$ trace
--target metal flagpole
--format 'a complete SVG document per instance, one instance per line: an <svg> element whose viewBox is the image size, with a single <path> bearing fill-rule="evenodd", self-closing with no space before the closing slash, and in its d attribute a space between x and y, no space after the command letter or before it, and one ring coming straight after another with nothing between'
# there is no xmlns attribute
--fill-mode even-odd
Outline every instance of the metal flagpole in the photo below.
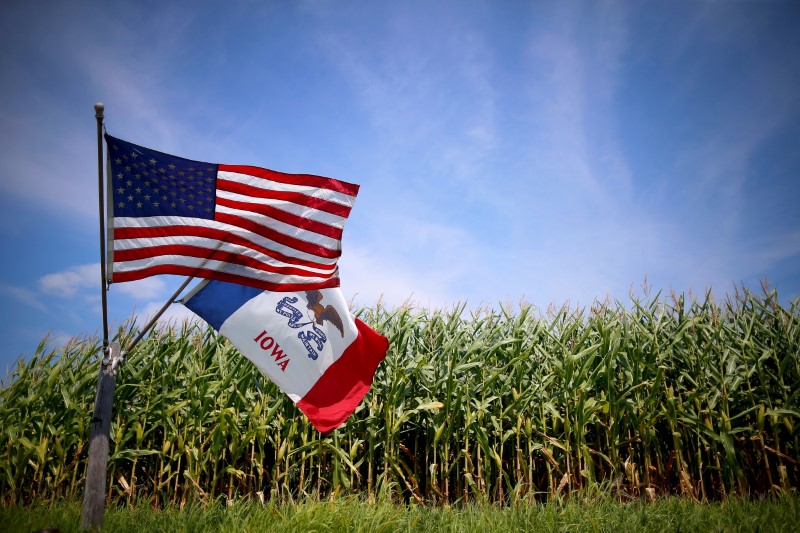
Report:
<svg viewBox="0 0 800 533"><path fill-rule="evenodd" d="M107 302L106 249L105 218L104 201L103 147L102 131L104 116L104 104L98 103L94 105L97 127L98 159L98 195L99 217L100 247L101 287L103 326L103 347L105 350L108 346L108 334Z"/></svg>
<svg viewBox="0 0 800 533"><path fill-rule="evenodd" d="M135 347L153 326L171 304L179 302L176 299L179 295L196 276L192 275L185 280L182 284L165 303L160 309L142 329L137 336L125 349L122 353L123 357L127 356ZM212 255L222 247L224 241L220 241L212 251L196 269L198 272L210 260Z"/></svg>
<svg viewBox="0 0 800 533"><path fill-rule="evenodd" d="M98 185L100 234L102 311L103 317L103 356L101 362L91 423L91 434L86 474L84 500L81 517L81 528L97 530L101 527L104 513L107 475L110 428L112 413L113 394L115 389L115 368L120 358L120 348L118 343L109 343L108 336L107 302L106 293L107 287L106 270L104 192L102 131L104 114L104 107L101 102L94 106L96 112L98 147Z"/></svg>
<svg viewBox="0 0 800 533"><path fill-rule="evenodd" d="M94 105L97 122L98 154L98 181L101 270L101 283L103 326L103 353L97 385L93 414L91 421L91 433L86 475L84 500L81 517L81 528L97 530L102 526L104 511L108 464L108 458L113 397L116 381L116 368L123 360L125 353L130 352L151 328L166 309L195 277L189 277L128 346L126 352L121 352L119 343L109 343L107 311L107 273L105 208L104 199L103 148L102 134L104 114L104 104L98 103ZM222 242L218 242L216 250L221 247Z"/></svg>
<svg viewBox="0 0 800 533"><path fill-rule="evenodd" d="M183 283L165 303L160 309L142 329L137 336L125 349L122 356L127 356L135 347L152 327L161 316L172 303L175 303L178 296L195 277L191 276L184 281Z"/></svg>

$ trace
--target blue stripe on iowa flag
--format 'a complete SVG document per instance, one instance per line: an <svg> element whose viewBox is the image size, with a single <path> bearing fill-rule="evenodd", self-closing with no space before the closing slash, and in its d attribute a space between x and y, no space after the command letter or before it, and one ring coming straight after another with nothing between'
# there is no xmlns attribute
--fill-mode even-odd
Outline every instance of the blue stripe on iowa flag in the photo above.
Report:
<svg viewBox="0 0 800 533"><path fill-rule="evenodd" d="M183 302L184 305L211 325L215 330L219 331L224 322L235 312L247 302L264 291L258 288L212 280L208 282Z"/></svg>

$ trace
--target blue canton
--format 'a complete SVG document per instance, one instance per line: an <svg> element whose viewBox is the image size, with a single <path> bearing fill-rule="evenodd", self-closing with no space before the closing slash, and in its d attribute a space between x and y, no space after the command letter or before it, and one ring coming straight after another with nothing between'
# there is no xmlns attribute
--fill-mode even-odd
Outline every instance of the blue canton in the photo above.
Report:
<svg viewBox="0 0 800 533"><path fill-rule="evenodd" d="M185 159L135 145L106 135L111 171L110 187L112 187L113 211L115 217L181 216L210 219L214 219L217 165Z"/></svg>

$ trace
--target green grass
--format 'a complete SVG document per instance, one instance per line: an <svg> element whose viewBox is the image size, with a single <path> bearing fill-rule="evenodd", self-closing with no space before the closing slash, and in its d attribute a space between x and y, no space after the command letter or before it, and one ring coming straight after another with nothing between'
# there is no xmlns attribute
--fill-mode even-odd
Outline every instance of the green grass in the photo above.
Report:
<svg viewBox="0 0 800 533"><path fill-rule="evenodd" d="M203 532L233 531L266 532L328 531L332 532L353 531L415 532L426 531L471 532L490 531L573 531L652 532L675 531L738 531L783 532L792 530L800 521L800 496L787 496L762 500L736 500L702 504L683 498L672 497L651 503L621 503L607 497L587 501L571 500L502 508L496 506L473 504L456 507L404 505L381 502L371 504L355 498L347 498L336 501L260 505L252 502L240 502L230 506L187 507L182 510L171 508L159 511L143 505L112 508L107 511L103 529L117 533L126 531ZM57 528L63 533L78 531L80 508L78 503L61 503L51 505L0 508L0 531L30 532L42 528Z"/></svg>

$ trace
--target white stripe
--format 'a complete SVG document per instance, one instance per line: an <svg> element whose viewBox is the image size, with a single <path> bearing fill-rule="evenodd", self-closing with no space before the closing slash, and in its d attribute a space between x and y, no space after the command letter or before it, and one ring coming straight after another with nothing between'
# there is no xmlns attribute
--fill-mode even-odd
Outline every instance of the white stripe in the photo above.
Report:
<svg viewBox="0 0 800 533"><path fill-rule="evenodd" d="M340 289L320 289L323 306L333 306L342 320L343 332L339 332L328 320L316 327L325 333L326 340L316 359L312 360L297 333L313 331L311 323L314 317L308 306L306 292L282 293L266 291L248 301L232 314L221 326L219 332L226 337L249 359L277 385L296 403L306 395L329 367L341 357L344 352L358 337L357 327L348 309L347 303ZM290 297L291 306L306 316L301 322L307 322L306 326L295 329L287 327L287 318L275 311L285 297ZM288 360L285 370L277 366L271 349L276 345L266 337L273 339ZM262 346L255 340L259 336L266 346Z"/></svg>
<svg viewBox="0 0 800 533"><path fill-rule="evenodd" d="M342 193L312 186L286 184L259 177L228 171L218 171L217 176L218 180L227 180L243 184L265 190L269 190L291 192L297 192L312 197L322 199L345 206L352 207L356 197Z"/></svg>
<svg viewBox="0 0 800 533"><path fill-rule="evenodd" d="M288 256L297 258L302 260L325 264L335 265L338 258L325 258L290 247L230 224L204 219L190 217L168 216L157 216L155 217L116 217L113 224L118 228L148 228L172 226L200 226L212 229L216 229L228 232L247 240L259 246L270 249Z"/></svg>
<svg viewBox="0 0 800 533"><path fill-rule="evenodd" d="M284 235L298 239L333 250L340 250L340 240L325 236L306 229L302 229L290 224L279 221L263 215L255 214L251 211L230 208L222 205L217 205L215 212L238 216L244 218L262 226L279 232Z"/></svg>
<svg viewBox="0 0 800 533"><path fill-rule="evenodd" d="M249 267L236 264L187 256L173 255L163 255L158 257L114 263L114 273L132 272L162 265L171 265L210 270L232 274L267 282L279 284L316 283L337 277L337 272L332 276L309 277L271 273Z"/></svg>
<svg viewBox="0 0 800 533"><path fill-rule="evenodd" d="M143 249L157 246L186 245L212 250L232 253L249 257L276 267L287 267L298 268L322 275L329 275L335 268L335 264L327 269L321 269L280 261L253 249L212 239L193 236L170 236L168 237L146 237L134 239L116 239L114 249L118 251Z"/></svg>
<svg viewBox="0 0 800 533"><path fill-rule="evenodd" d="M279 200L258 198L250 196L218 190L217 197L239 202L244 202L253 204L270 206L285 212L311 220L317 221L330 226L341 229L344 227L347 218L336 215L320 210L296 204L286 201Z"/></svg>

